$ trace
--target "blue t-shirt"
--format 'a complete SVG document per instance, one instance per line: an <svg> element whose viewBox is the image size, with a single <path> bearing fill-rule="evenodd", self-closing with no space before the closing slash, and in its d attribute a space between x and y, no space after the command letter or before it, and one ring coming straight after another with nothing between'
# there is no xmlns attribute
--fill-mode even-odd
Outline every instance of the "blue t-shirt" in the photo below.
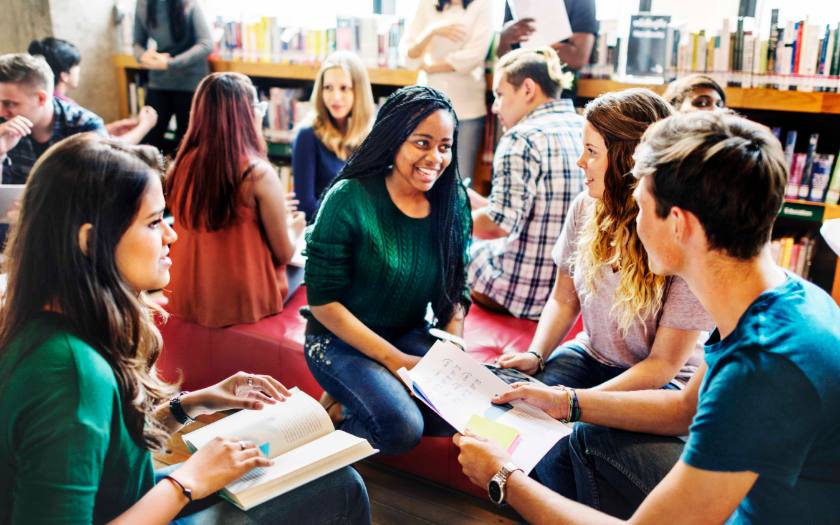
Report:
<svg viewBox="0 0 840 525"><path fill-rule="evenodd" d="M305 213L307 220L312 220L320 205L320 198L325 190L343 168L345 164L344 160L340 159L318 139L312 127L303 127L298 132L295 138L292 151L292 165L294 184L294 191L299 202L299 209Z"/></svg>
<svg viewBox="0 0 840 525"><path fill-rule="evenodd" d="M785 283L760 295L741 317L734 331L722 341L715 331L705 350L708 369L699 393L698 405L682 460L695 468L712 471L752 471L760 476L727 523L789 524L794 523L820 524L837 523L840 518L840 309L826 293L811 283L790 275Z"/></svg>

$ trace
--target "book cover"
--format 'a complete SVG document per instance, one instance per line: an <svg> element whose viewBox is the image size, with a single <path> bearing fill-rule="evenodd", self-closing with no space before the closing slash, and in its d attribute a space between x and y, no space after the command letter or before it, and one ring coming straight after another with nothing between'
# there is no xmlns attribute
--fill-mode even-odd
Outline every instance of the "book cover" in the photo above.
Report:
<svg viewBox="0 0 840 525"><path fill-rule="evenodd" d="M836 160L832 175L826 193L825 202L829 204L836 204L840 203L840 151L835 157L838 160Z"/></svg>
<svg viewBox="0 0 840 525"><path fill-rule="evenodd" d="M791 164L786 191L786 198L799 199L800 188L806 157L806 153L795 153Z"/></svg>
<svg viewBox="0 0 840 525"><path fill-rule="evenodd" d="M264 454L272 459L272 466L252 470L220 491L222 497L241 509L246 510L378 452L366 440L335 429L326 412L318 401L296 388L292 388L292 395L283 402L267 406L260 410L244 410L182 436L185 443L194 452L218 436L246 441L256 444Z"/></svg>
<svg viewBox="0 0 840 525"><path fill-rule="evenodd" d="M817 154L813 160L811 182L811 188L809 196L809 200L816 202L824 202L831 174L831 170L834 160L834 155L828 154Z"/></svg>
<svg viewBox="0 0 840 525"><path fill-rule="evenodd" d="M808 200L810 196L813 161L815 157L819 137L819 133L812 133L810 136L806 153L806 157L801 179L800 184L799 198Z"/></svg>
<svg viewBox="0 0 840 525"><path fill-rule="evenodd" d="M798 134L797 130L789 130L786 136L784 150L785 157L787 165L792 169L792 163Z"/></svg>

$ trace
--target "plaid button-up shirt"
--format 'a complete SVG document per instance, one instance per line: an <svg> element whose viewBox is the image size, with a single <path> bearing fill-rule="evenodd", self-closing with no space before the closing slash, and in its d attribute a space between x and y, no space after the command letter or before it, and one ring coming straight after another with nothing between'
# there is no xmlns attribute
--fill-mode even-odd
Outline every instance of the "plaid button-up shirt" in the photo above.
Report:
<svg viewBox="0 0 840 525"><path fill-rule="evenodd" d="M488 296L505 307L514 315L521 318L538 319L553 286L556 269L551 257L551 249L561 233L564 219L573 199L583 188L583 173L575 163L581 153L583 118L577 115L570 100L556 100L538 107L502 136L494 158L492 188L488 208L489 217L509 234L504 238L475 242L471 250L471 260L468 270L468 282L473 290Z"/></svg>
<svg viewBox="0 0 840 525"><path fill-rule="evenodd" d="M29 173L36 161L49 147L65 138L78 133L93 131L105 135L106 133L102 119L95 114L70 102L65 102L53 96L54 117L52 135L46 143L39 143L34 140L31 135L21 138L17 145L9 151L2 164L2 184L25 184ZM5 122L1 117L0 123Z"/></svg>

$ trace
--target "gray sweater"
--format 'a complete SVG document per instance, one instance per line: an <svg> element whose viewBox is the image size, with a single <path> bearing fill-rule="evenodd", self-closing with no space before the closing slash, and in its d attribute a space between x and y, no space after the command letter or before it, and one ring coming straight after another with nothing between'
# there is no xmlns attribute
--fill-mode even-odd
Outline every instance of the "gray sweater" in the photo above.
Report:
<svg viewBox="0 0 840 525"><path fill-rule="evenodd" d="M170 23L168 9L168 0L137 0L135 14L133 41L135 57L139 60L141 55L146 51L150 39L156 42L158 52L168 53L173 57L167 70L160 71L154 70L149 71L149 88L153 89L183 91L194 91L201 79L209 73L208 56L213 51L210 30L202 11L195 1L185 2L187 6L185 35L178 41L173 40L170 30ZM147 6L149 1L158 3L156 15L157 23L155 27L149 27L147 16Z"/></svg>

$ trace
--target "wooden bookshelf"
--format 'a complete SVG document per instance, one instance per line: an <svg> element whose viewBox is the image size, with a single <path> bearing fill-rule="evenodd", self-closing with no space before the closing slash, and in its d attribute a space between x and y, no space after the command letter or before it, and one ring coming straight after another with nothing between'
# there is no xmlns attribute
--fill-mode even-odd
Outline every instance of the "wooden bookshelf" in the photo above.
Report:
<svg viewBox="0 0 840 525"><path fill-rule="evenodd" d="M808 113L835 114L840 116L840 93L786 91L762 88L744 88L726 87L727 106L736 109L763 110ZM589 79L581 79L578 84L577 95L582 98L594 98L604 93L635 87L647 88L659 93L663 93L666 85L637 84L620 82L611 80Z"/></svg>
<svg viewBox="0 0 840 525"><path fill-rule="evenodd" d="M221 60L217 58L210 58L210 71L215 72L238 72L249 76L258 77L310 81L314 81L319 69L319 64L292 64ZM127 70L143 69L132 55L113 55L113 63L117 71L119 109L121 118L129 117L128 86ZM403 69L369 68L368 73L372 84L387 86L405 86L415 84L419 71Z"/></svg>

